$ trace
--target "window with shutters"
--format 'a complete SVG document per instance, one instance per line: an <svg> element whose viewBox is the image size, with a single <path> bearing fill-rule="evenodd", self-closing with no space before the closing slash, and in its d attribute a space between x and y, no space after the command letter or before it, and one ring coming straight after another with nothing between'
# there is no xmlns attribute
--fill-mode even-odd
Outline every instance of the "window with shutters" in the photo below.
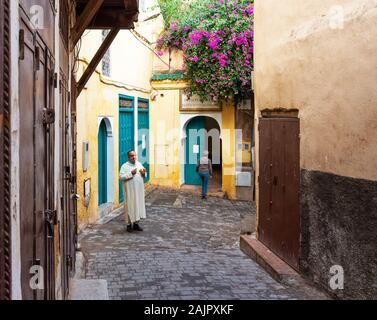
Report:
<svg viewBox="0 0 377 320"><path fill-rule="evenodd" d="M111 75L111 54L110 47L105 54L102 61L102 74L108 77L112 76ZM111 31L107 30L103 30L102 33L102 41L104 41L109 33Z"/></svg>

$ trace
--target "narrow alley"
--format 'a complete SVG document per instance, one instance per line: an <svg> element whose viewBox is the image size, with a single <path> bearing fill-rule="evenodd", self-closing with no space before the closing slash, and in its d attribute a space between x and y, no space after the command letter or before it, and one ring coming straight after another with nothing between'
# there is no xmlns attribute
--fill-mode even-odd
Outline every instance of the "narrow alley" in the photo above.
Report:
<svg viewBox="0 0 377 320"><path fill-rule="evenodd" d="M86 229L80 237L83 254L87 259L86 272L86 279L102 279L107 281L110 300L127 300L154 299L158 300L219 299L306 299L300 293L285 287L274 280L252 260L247 257L239 248L239 241L241 218L250 219L254 210L251 203L230 201L213 197L204 203L192 194L160 188L153 191L147 198L147 220L143 222L144 232L127 234L123 214L106 224L99 225Z"/></svg>

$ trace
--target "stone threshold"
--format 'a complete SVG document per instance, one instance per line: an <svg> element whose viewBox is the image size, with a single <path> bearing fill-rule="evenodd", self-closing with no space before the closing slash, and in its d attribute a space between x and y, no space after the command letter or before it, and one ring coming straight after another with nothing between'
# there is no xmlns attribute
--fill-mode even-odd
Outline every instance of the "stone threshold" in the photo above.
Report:
<svg viewBox="0 0 377 320"><path fill-rule="evenodd" d="M255 235L241 235L240 242L240 247L243 252L257 263L277 281L289 287L295 288L301 292L304 300L326 300L330 299L329 295L321 291L315 287L305 279L295 270L270 250L266 246L256 239Z"/></svg>

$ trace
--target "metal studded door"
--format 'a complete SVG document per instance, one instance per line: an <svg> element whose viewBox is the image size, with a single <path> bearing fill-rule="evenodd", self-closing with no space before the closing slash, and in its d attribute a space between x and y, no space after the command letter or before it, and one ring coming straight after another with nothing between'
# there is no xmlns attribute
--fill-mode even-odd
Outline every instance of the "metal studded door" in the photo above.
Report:
<svg viewBox="0 0 377 320"><path fill-rule="evenodd" d="M20 115L20 144L19 148L20 170L21 259L21 282L23 299L54 299L55 286L54 257L54 226L56 222L54 198L54 81L54 60L53 55L38 32L32 30L26 14L20 9L20 34L19 93ZM44 277L31 286L30 281L31 276L30 269L37 266L41 267Z"/></svg>
<svg viewBox="0 0 377 320"><path fill-rule="evenodd" d="M299 209L299 192L300 174L299 151L299 119L295 118L261 118L259 129L260 138L259 157L260 170L259 175L259 215L258 234L259 240L294 268L298 270L299 254L300 226Z"/></svg>

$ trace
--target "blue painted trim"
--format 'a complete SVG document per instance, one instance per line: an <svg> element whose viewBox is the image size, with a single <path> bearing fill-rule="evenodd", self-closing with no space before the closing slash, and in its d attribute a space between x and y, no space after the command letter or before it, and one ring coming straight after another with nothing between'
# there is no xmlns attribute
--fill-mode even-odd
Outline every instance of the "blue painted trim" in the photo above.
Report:
<svg viewBox="0 0 377 320"><path fill-rule="evenodd" d="M122 99L130 101L132 101L132 109L135 109L135 97L122 94L119 94L119 100L118 105L119 109L130 110L130 108L126 108L122 107L121 109L120 105L120 102Z"/></svg>
<svg viewBox="0 0 377 320"><path fill-rule="evenodd" d="M120 133L120 114L123 113L131 113L133 114L132 121L133 128L132 129L134 135L136 126L134 119L135 119L135 114L136 110L135 105L135 97L127 95L121 94L119 94L118 107L119 111L118 112L118 154L119 172L123 163L121 163L120 141L121 140ZM120 105L121 99L125 99L131 101L132 101L132 108L128 108L120 107ZM118 189L119 197L119 202L123 202L124 200L123 198L121 181L119 181L119 191ZM133 136L133 141L135 144L135 139Z"/></svg>

